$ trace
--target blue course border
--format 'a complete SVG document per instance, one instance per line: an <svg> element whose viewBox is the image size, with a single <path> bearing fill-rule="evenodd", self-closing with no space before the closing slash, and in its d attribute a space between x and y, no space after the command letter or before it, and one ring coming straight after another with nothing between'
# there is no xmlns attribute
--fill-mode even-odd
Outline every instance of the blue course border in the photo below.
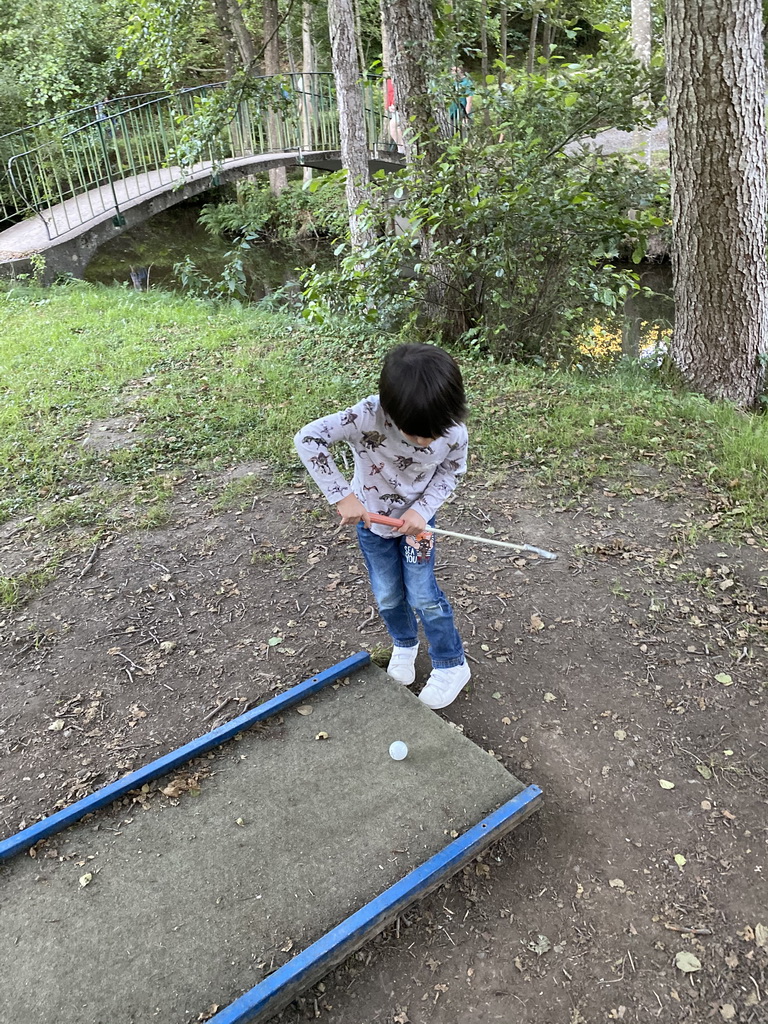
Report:
<svg viewBox="0 0 768 1024"><path fill-rule="evenodd" d="M0 862L31 847L40 840L60 831L92 812L222 744L244 730L290 707L350 673L366 667L370 662L369 652L360 652L278 695L265 703L114 782L56 813L0 842Z"/></svg>
<svg viewBox="0 0 768 1024"><path fill-rule="evenodd" d="M537 807L542 797L542 790L533 784L527 788L341 923L212 1018L208 1024L244 1024L269 1020L303 991L319 980L355 950L394 920L411 903L423 897L474 858L488 845L515 827Z"/></svg>

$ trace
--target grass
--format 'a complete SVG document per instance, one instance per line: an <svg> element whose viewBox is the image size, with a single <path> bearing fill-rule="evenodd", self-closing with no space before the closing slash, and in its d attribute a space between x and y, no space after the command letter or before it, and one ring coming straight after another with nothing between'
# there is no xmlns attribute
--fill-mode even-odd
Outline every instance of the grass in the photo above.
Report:
<svg viewBox="0 0 768 1024"><path fill-rule="evenodd" d="M15 286L0 293L0 462L4 479L0 491L0 521L34 513L42 526L158 525L166 520L175 487L191 470L216 473L253 459L269 463L282 480L299 466L291 445L293 433L307 421L374 391L381 355L392 340L356 335L343 322L333 334L284 315L215 305L162 292L140 294L116 288L75 284L46 290ZM632 463L649 464L705 486L720 504L724 528L768 528L768 418L746 416L692 394L659 385L645 370L627 369L594 375L495 365L466 357L462 359L471 410L472 468L492 477L514 469L529 472L565 497L585 492L599 479L629 487ZM138 422L134 446L98 452L81 445L89 422L131 414ZM221 497L222 506L251 504L255 485L251 481L231 485Z"/></svg>

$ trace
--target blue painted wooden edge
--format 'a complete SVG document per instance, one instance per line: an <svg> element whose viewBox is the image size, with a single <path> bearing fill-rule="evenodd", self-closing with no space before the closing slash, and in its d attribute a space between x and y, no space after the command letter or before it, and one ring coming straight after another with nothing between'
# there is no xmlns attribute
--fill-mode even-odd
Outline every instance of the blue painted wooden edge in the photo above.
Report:
<svg viewBox="0 0 768 1024"><path fill-rule="evenodd" d="M341 923L209 1020L209 1024L246 1024L258 1017L260 1021L278 1012L286 1004L285 991L289 988L295 995L313 983L352 952L381 925L437 886L499 836L509 830L516 818L525 817L543 793L538 786L532 785L527 788Z"/></svg>
<svg viewBox="0 0 768 1024"><path fill-rule="evenodd" d="M96 810L225 742L249 727L270 717L303 700L335 681L370 664L369 652L360 652L293 687L246 713L110 784L54 814L0 842L0 862L31 847L40 840L58 832Z"/></svg>

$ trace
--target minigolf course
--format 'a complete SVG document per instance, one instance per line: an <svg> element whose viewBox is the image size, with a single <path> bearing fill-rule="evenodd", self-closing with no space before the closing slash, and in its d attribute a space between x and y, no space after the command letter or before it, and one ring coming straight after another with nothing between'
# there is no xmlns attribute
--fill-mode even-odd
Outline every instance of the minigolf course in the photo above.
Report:
<svg viewBox="0 0 768 1024"><path fill-rule="evenodd" d="M537 786L526 787L501 765L361 654L350 658L0 844L0 1024L190 1024L209 1015L214 1024L267 1021L401 913L530 814L542 798ZM406 742L409 756L397 762L388 753L393 741ZM131 797L144 786L143 806Z"/></svg>

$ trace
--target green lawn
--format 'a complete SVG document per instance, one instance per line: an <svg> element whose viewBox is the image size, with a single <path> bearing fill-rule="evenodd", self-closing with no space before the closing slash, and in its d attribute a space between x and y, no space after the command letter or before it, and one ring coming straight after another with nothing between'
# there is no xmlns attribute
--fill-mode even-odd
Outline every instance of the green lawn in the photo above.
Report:
<svg viewBox="0 0 768 1024"><path fill-rule="evenodd" d="M110 511L128 492L159 521L158 507L172 494L175 478L191 470L220 470L246 460L265 460L284 473L298 467L290 439L303 422L374 391L380 357L392 339L365 337L342 322L335 333L282 314L212 304L166 293L139 294L119 288L74 284L45 290L15 286L0 292L0 462L3 468L0 520L36 513L44 527L71 520L94 526L108 523ZM733 527L768 527L768 418L746 416L697 396L663 387L643 370L626 369L593 376L514 366L502 367L470 357L461 358L470 399L473 468L491 474L520 467L568 493L584 491L599 477L621 484L628 479L627 466L640 461L671 468L720 495ZM89 422L125 415L140 417L140 443L99 455L81 445Z"/></svg>

